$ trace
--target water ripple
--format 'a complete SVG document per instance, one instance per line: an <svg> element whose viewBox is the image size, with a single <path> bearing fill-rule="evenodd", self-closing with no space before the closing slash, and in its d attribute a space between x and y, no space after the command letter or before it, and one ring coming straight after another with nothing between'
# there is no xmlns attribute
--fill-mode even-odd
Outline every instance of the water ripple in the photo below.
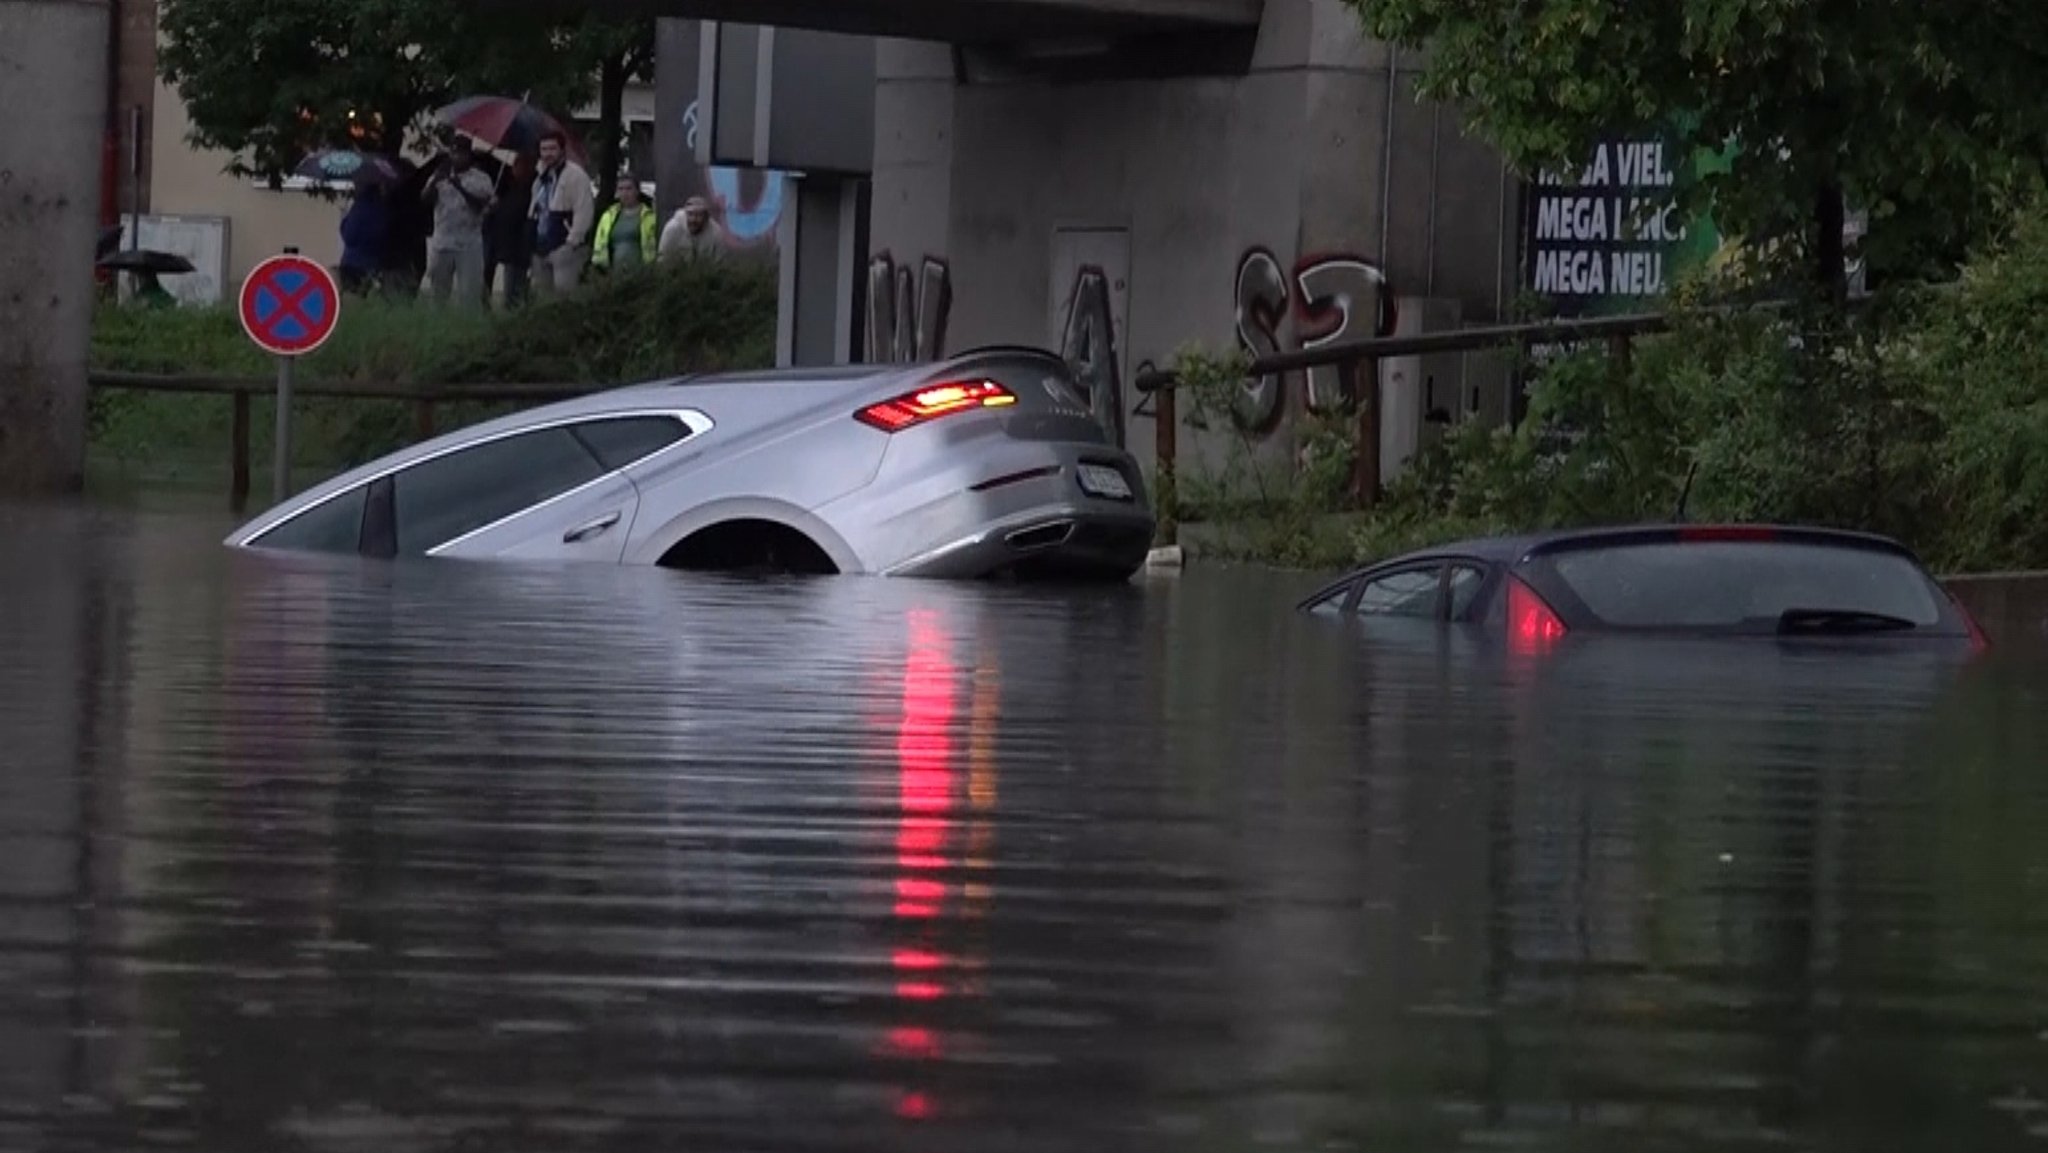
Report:
<svg viewBox="0 0 2048 1153"><path fill-rule="evenodd" d="M2038 653L1969 668L1920 659L1857 661L1738 646L1607 647L1528 662L1466 640L1298 618L1288 608L1312 580L1214 568L1116 590L1058 591L869 580L740 582L625 570L346 562L226 554L214 522L176 513L0 508L0 1033L0 1147L48 1149L1164 1149L2031 1150L2048 1130L2048 695Z"/></svg>

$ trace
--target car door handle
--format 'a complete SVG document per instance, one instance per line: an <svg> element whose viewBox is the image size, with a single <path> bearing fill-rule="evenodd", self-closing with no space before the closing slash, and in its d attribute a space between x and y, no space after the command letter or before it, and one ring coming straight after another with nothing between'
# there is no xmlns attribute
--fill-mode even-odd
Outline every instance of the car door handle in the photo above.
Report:
<svg viewBox="0 0 2048 1153"><path fill-rule="evenodd" d="M562 538L564 543L575 543L595 537L616 524L621 518L621 513L615 510L567 531Z"/></svg>

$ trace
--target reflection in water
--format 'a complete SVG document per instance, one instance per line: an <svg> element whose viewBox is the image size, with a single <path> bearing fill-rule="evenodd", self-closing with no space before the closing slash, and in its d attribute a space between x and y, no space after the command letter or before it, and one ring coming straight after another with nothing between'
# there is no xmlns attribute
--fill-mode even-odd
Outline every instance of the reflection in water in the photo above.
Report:
<svg viewBox="0 0 2048 1153"><path fill-rule="evenodd" d="M178 515L0 510L0 737L0 1149L468 1149L671 1148L1874 1150L2027 1149L2048 1139L2048 708L2040 660L2022 651L1980 666L1727 644L1508 652L1434 634L1295 617L1300 582L1214 569L1118 591L1056 592L867 580L731 583L646 572L232 556Z"/></svg>

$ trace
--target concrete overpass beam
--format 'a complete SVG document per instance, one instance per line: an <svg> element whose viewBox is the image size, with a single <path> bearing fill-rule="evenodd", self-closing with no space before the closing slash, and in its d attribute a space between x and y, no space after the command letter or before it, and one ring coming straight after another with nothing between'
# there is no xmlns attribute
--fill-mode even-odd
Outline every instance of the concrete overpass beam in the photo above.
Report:
<svg viewBox="0 0 2048 1153"><path fill-rule="evenodd" d="M87 367L94 296L93 272L107 78L108 6L105 0L0 0L0 157L0 494L30 494L71 491L82 487L85 450Z"/></svg>
<svg viewBox="0 0 2048 1153"><path fill-rule="evenodd" d="M597 0L603 11L807 29L881 37L910 37L933 41L982 44L1072 35L1156 32L1173 28L1256 28L1266 0ZM546 0L561 5L567 0Z"/></svg>
<svg viewBox="0 0 2048 1153"><path fill-rule="evenodd" d="M1064 351L1096 404L1141 460L1149 456L1155 427L1129 383L1147 363L1163 364L1188 343L1270 353L1389 333L1405 299L1418 319L1495 317L1513 280L1514 183L1490 149L1464 135L1455 111L1416 99L1420 59L1364 37L1355 13L1339 0L1265 0L1257 28L1150 33L1119 39L1099 59L1055 65L1026 45L882 49L879 69L870 285L894 283L894 294L868 293L870 331L894 331L894 348L870 349L871 359L923 357L986 343L1048 343ZM1260 449L1284 460L1301 413L1343 411L1369 383L1326 369L1251 382L1237 409ZM1163 72L1143 56L1144 41L1199 34L1218 46L1210 66ZM1463 396L1455 371L1434 382L1439 402ZM1205 438L1182 437L1180 451L1199 456Z"/></svg>

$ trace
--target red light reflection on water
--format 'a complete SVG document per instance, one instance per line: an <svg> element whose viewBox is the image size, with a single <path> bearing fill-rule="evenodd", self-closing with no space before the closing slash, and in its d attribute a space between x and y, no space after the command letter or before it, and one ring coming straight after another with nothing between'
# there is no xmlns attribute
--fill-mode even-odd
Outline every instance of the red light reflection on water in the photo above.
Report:
<svg viewBox="0 0 2048 1153"><path fill-rule="evenodd" d="M914 1026L899 1026L889 1030L885 1039L886 1048L892 1055L916 1059L932 1059L940 1055L941 1047L935 1033L930 1029Z"/></svg>
<svg viewBox="0 0 2048 1153"><path fill-rule="evenodd" d="M948 817L954 786L950 727L953 717L957 670L949 655L950 640L928 611L910 614L910 649L903 672L901 720L897 740L900 818L897 839L898 880L896 914L900 917L935 917L946 893L943 882L916 873L943 870L951 863L944 851L952 828Z"/></svg>
<svg viewBox="0 0 2048 1153"><path fill-rule="evenodd" d="M914 1120L922 1120L930 1117L933 1111L932 1103L928 1095L922 1092L903 1092L899 1097L895 1112L901 1117Z"/></svg>
<svg viewBox="0 0 2048 1153"><path fill-rule="evenodd" d="M901 714L897 732L898 822L895 845L894 914L904 926L904 937L890 954L896 1000L906 1009L943 999L950 992L941 979L953 963L928 940L950 895L946 875L955 865L953 810L957 785L951 727L955 719L958 670L950 655L951 639L931 612L914 612L909 616L910 644L902 675ZM932 1028L906 1023L888 1029L881 1049L886 1056L916 1062L935 1060L942 1052L940 1038ZM927 1091L901 1089L894 1110L901 1119L922 1120L932 1116L935 1106Z"/></svg>

